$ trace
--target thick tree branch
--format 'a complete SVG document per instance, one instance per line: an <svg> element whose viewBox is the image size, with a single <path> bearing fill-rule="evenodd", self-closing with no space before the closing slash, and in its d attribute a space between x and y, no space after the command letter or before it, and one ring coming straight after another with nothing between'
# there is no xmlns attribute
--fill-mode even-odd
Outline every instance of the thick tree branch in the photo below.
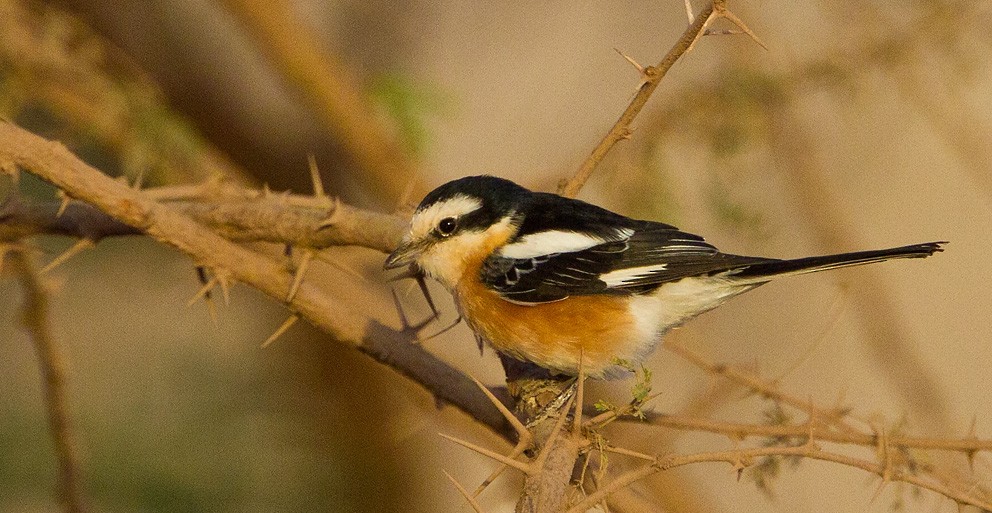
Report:
<svg viewBox="0 0 992 513"><path fill-rule="evenodd" d="M60 144L46 140L8 123L0 123L0 165L12 164L29 171L63 190L70 196L94 205L108 215L188 254L196 265L226 273L230 279L243 282L282 302L292 311L342 342L388 365L422 385L439 399L452 404L501 434L507 434L506 422L469 378L413 343L415 334L407 330L394 330L363 312L357 312L341 304L312 283L303 281L291 302L284 302L295 278L282 263L238 245L213 232L184 214L100 172L81 161Z"/></svg>
<svg viewBox="0 0 992 513"><path fill-rule="evenodd" d="M396 247L407 221L398 216L366 210L339 203L332 206L306 205L303 200L313 201L313 197L266 195L231 185L223 193L181 200L162 201L171 209L189 217L227 239L236 242L271 242L307 248L321 249L333 246L354 245L387 252ZM61 205L57 202L29 203L13 196L0 206L0 237L13 238L44 234L64 235L97 241L105 237L141 234L140 230L121 222L88 204L73 201L59 214ZM150 189L144 192L153 197L164 190Z"/></svg>

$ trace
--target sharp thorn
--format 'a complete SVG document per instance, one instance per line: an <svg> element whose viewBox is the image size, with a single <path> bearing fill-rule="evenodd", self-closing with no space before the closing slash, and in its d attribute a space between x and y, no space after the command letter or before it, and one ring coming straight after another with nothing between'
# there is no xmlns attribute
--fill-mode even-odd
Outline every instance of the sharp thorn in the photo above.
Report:
<svg viewBox="0 0 992 513"><path fill-rule="evenodd" d="M479 495L503 473L509 467L502 463L494 472L481 483L473 493L473 497L477 497ZM522 441L518 443L507 457L513 459L523 454L528 447Z"/></svg>
<svg viewBox="0 0 992 513"><path fill-rule="evenodd" d="M308 155L308 164L315 198L322 199L327 198L323 185L320 173L316 161L315 157L312 153Z"/></svg>
<svg viewBox="0 0 992 513"><path fill-rule="evenodd" d="M631 450L618 447L611 446L607 446L602 449L606 451L612 453L629 456L633 457L647 461L656 461L659 459L657 457Z"/></svg>
<svg viewBox="0 0 992 513"><path fill-rule="evenodd" d="M464 487L450 474L446 471L442 470L443 473L467 501L476 513L485 513L480 504L475 500L474 496L470 495Z"/></svg>
<svg viewBox="0 0 992 513"><path fill-rule="evenodd" d="M512 459L466 441L439 432L440 436L459 445L483 455L517 469L525 473L531 473L531 466L525 463Z"/></svg>
<svg viewBox="0 0 992 513"><path fill-rule="evenodd" d="M211 320L215 327L218 325L218 320L217 311L215 303L212 298L208 295L204 299L206 305L208 309L208 314Z"/></svg>
<svg viewBox="0 0 992 513"><path fill-rule="evenodd" d="M751 37L751 39L768 52L769 48L746 24L729 10L723 10L720 15L730 21L738 27L746 34Z"/></svg>
<svg viewBox="0 0 992 513"><path fill-rule="evenodd" d="M216 276L212 277L204 283L194 296L187 302L187 307L191 307L202 298L209 300L210 292L213 287L217 285L218 281ZM198 273L201 268L198 268Z"/></svg>
<svg viewBox="0 0 992 513"><path fill-rule="evenodd" d="M490 401L500 412L504 417L508 421L518 434L520 440L532 440L532 436L530 432L527 428L488 388L474 377L470 375L468 376L486 396Z"/></svg>
<svg viewBox="0 0 992 513"><path fill-rule="evenodd" d="M79 240L69 248L43 267L39 272L41 275L47 273L64 263L72 257L87 249L91 248L95 246L95 242L89 239L84 238Z"/></svg>
<svg viewBox="0 0 992 513"><path fill-rule="evenodd" d="M286 301L288 303L292 302L300 287L307 271L314 257L314 251L310 249L307 249L303 251L300 262L294 274L294 279L287 296Z"/></svg>
<svg viewBox="0 0 992 513"><path fill-rule="evenodd" d="M224 273L217 272L215 275L217 278L218 283L221 289L224 300L226 306L230 306L230 292L231 282L229 277Z"/></svg>
<svg viewBox="0 0 992 513"><path fill-rule="evenodd" d="M70 197L64 190L58 189L57 194L60 199L60 204L58 209L56 213L56 218L60 218L64 213L69 205L71 201Z"/></svg>
<svg viewBox="0 0 992 513"><path fill-rule="evenodd" d="M635 60L631 57L626 54L618 48L614 48L615 51L636 69L641 75L645 75L645 67L640 64Z"/></svg>
<svg viewBox="0 0 992 513"><path fill-rule="evenodd" d="M265 348L270 345L282 335L300 319L299 315L293 314L283 322L271 336L262 343L261 348Z"/></svg>

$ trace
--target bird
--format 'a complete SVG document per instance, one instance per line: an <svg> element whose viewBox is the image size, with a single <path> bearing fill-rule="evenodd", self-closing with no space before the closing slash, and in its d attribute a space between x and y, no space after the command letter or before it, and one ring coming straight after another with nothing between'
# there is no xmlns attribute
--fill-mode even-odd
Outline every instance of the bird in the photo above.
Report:
<svg viewBox="0 0 992 513"><path fill-rule="evenodd" d="M701 237L660 222L633 219L589 203L549 193L531 191L507 179L486 175L457 178L430 191L417 207L399 246L386 258L384 269L409 267L439 282L451 292L460 315L480 339L506 356L541 366L554 374L577 376L581 368L585 376L610 379L629 374L630 367L641 364L653 351L666 332L736 296L781 277L897 259L928 257L941 250L946 241L923 243L885 249L788 259L734 255L722 252Z"/></svg>

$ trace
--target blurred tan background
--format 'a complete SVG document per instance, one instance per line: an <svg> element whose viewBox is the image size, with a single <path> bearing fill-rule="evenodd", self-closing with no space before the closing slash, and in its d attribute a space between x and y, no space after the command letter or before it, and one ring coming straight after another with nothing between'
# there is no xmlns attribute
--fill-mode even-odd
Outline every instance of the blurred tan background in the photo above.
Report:
<svg viewBox="0 0 992 513"><path fill-rule="evenodd" d="M785 257L949 239L947 251L924 261L903 261L776 282L695 320L672 336L716 359L756 369L795 395L831 405L840 397L860 415L916 435L965 436L974 418L977 436L992 437L990 260L992 207L991 9L985 2L731 2L731 7L770 46L767 52L744 36L707 36L675 66L635 125L634 139L617 147L579 197L627 214L661 220L702 235L727 252ZM86 493L98 511L469 511L439 470L443 467L471 485L487 476L493 465L438 438L438 430L497 445L496 437L403 378L299 324L269 349L258 348L286 315L278 305L241 286L214 326L203 305L184 306L199 287L189 260L146 239L107 240L53 272L55 330L70 360L70 402L81 450ZM338 57L422 170L414 197L454 177L490 172L547 191L576 168L633 96L639 76L614 48L645 64L656 63L687 25L680 1L552 2L299 1L258 4L290 11L295 30L314 33L325 51ZM81 0L42 4L3 0L2 115L65 143L107 172L131 175L147 169L150 184L202 180L169 151L197 156L204 141L273 189L310 192L305 155L314 152L331 193L362 206L393 210L397 204L348 157L306 96L274 64L234 12L253 9L250 2L183 0L127 4ZM874 500L878 479L824 463L804 462L771 480L771 495L722 466L699 466L645 481L638 492L668 511L886 511L898 504L908 511L957 511L949 500L890 485ZM0 289L0 511L53 511L54 469L33 351L15 321L21 291L6 278ZM713 380L661 348L651 358L659 411L677 411L708 390ZM377 252L335 249L362 280L333 269L319 270L335 286L354 283L373 292L350 300L378 310L389 303ZM481 358L466 327L429 342L427 348L491 384L501 382L501 368L490 350ZM50 56L32 54L32 48L95 64L80 71L103 88L93 112L64 103L67 76L37 72ZM636 428L615 436L644 452L729 448L726 438ZM770 404L737 390L705 414L731 420L758 421ZM513 479L484 495L488 511L511 511ZM137 109L145 115L124 130L113 116ZM591 393L617 397L628 384L598 384ZM987 483L989 459L979 454L974 474ZM37 197L51 193L28 179L21 189ZM70 242L44 239L50 258ZM142 97L169 107L166 114L144 104ZM447 319L454 309L438 288ZM413 292L404 299L415 310L420 302ZM963 455L947 462L968 469Z"/></svg>

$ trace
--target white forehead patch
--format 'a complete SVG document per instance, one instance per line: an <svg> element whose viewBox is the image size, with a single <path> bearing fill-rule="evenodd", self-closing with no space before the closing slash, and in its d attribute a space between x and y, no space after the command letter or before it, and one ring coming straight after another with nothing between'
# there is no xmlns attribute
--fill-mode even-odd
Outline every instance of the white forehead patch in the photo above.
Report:
<svg viewBox="0 0 992 513"><path fill-rule="evenodd" d="M500 249L501 256L517 259L533 258L554 253L564 253L581 251L608 242L612 242L626 239L633 235L634 231L626 228L616 229L615 237L604 237L578 232L553 230L530 234L511 244L504 246Z"/></svg>
<svg viewBox="0 0 992 513"><path fill-rule="evenodd" d="M411 222L410 237L415 240L424 237L437 227L439 221L445 218L452 217L457 218L481 208L482 204L480 199L461 194L458 194L446 200L435 203L415 213Z"/></svg>

